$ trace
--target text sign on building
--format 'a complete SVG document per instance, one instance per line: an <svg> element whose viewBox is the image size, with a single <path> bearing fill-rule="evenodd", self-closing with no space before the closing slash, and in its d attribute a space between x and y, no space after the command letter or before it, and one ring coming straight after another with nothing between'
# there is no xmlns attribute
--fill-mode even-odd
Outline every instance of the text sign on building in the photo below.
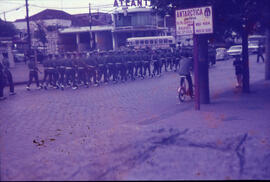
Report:
<svg viewBox="0 0 270 182"><path fill-rule="evenodd" d="M206 6L208 7L204 7L192 8L188 9L176 10L176 31L177 35L182 35L199 34L208 34L213 33L213 28L212 11L212 7L210 6ZM195 28L195 33L194 31Z"/></svg>
<svg viewBox="0 0 270 182"><path fill-rule="evenodd" d="M132 8L132 6L137 7L141 7L146 6L144 7L151 6L151 0L114 0L114 7L127 7L131 6Z"/></svg>

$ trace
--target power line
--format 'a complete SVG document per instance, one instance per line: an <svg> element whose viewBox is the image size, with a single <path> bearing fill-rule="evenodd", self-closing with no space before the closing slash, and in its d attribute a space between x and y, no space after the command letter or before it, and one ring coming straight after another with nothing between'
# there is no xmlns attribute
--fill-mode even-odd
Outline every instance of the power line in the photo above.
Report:
<svg viewBox="0 0 270 182"><path fill-rule="evenodd" d="M87 6L83 7L54 7L42 6L34 4L29 4L29 6L40 8L49 9L88 9L88 8ZM109 4L105 5L101 5L91 6L95 8L92 9L104 8L108 8L112 6L114 4Z"/></svg>
<svg viewBox="0 0 270 182"><path fill-rule="evenodd" d="M25 7L25 4L16 8L12 9L6 11L0 12L0 15L5 13L5 14L10 12L17 11L22 8Z"/></svg>

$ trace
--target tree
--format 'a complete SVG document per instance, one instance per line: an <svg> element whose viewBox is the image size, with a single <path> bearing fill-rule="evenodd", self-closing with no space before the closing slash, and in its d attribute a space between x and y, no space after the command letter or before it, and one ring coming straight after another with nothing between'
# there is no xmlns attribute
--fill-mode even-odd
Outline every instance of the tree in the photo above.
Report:
<svg viewBox="0 0 270 182"><path fill-rule="evenodd" d="M12 37L17 34L17 30L14 25L10 22L6 22L0 19L0 37Z"/></svg>
<svg viewBox="0 0 270 182"><path fill-rule="evenodd" d="M270 6L269 0L204 0L152 0L153 10L162 16L169 14L174 17L175 10L180 9L203 6L211 5L213 9L214 33L208 36L208 39L220 40L220 38L227 34L228 37L228 32L236 32L242 36L244 71L243 78L243 92L249 92L249 78L248 55L248 35L254 32L257 23L260 23L269 32L268 41L270 45L270 26L268 21L270 16L269 17ZM266 78L270 79L270 46L267 46L266 72Z"/></svg>
<svg viewBox="0 0 270 182"><path fill-rule="evenodd" d="M41 24L43 23L40 23L36 22L37 27L37 31L35 31L34 36L36 38L42 43L43 47L45 47L45 45L48 41L46 35L45 29L43 25Z"/></svg>

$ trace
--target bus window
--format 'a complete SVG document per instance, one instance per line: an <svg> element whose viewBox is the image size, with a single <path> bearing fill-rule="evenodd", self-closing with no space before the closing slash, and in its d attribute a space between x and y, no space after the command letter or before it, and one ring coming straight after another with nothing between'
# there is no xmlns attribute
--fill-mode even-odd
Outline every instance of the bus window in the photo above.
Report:
<svg viewBox="0 0 270 182"><path fill-rule="evenodd" d="M150 40L150 44L153 44L155 42L152 40Z"/></svg>
<svg viewBox="0 0 270 182"><path fill-rule="evenodd" d="M163 44L163 39L159 39L159 43L162 44Z"/></svg>
<svg viewBox="0 0 270 182"><path fill-rule="evenodd" d="M149 42L149 40L145 40L145 44L148 44Z"/></svg>
<svg viewBox="0 0 270 182"><path fill-rule="evenodd" d="M135 42L137 46L139 44L139 40L137 40Z"/></svg>
<svg viewBox="0 0 270 182"><path fill-rule="evenodd" d="M168 40L166 39L164 39L164 43L168 43Z"/></svg>
<svg viewBox="0 0 270 182"><path fill-rule="evenodd" d="M169 40L170 45L172 43L174 42L171 40Z"/></svg>
<svg viewBox="0 0 270 182"><path fill-rule="evenodd" d="M140 44L144 44L144 40L140 40Z"/></svg>
<svg viewBox="0 0 270 182"><path fill-rule="evenodd" d="M158 40L154 40L154 43L157 44L158 44Z"/></svg>

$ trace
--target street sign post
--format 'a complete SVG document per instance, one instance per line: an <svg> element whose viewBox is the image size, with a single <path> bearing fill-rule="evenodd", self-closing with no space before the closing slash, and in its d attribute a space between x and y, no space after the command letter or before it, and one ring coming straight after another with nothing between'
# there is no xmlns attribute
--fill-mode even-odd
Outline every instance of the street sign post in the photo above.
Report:
<svg viewBox="0 0 270 182"><path fill-rule="evenodd" d="M199 80L199 76L198 43L198 36L201 34L209 34L213 33L213 21L212 8L211 6L207 6L205 7L199 7L186 9L176 10L176 34L179 35L193 35L194 48L193 52L194 62L195 92L195 108L196 110L200 110L200 99Z"/></svg>

